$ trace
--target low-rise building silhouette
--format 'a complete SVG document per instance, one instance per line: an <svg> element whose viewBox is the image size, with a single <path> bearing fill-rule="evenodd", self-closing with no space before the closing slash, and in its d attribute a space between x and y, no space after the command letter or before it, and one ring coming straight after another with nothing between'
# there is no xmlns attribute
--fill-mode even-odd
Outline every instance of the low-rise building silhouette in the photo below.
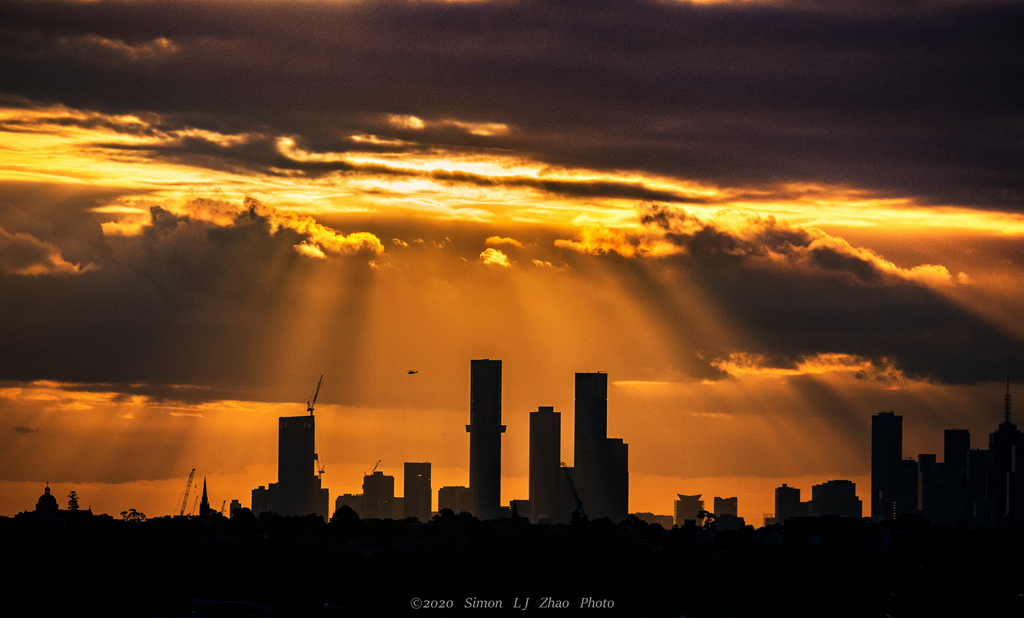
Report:
<svg viewBox="0 0 1024 618"><path fill-rule="evenodd" d="M452 511L457 514L463 512L469 512L472 506L471 493L470 488L462 486L443 486L438 491L438 511L447 509Z"/></svg>
<svg viewBox="0 0 1024 618"><path fill-rule="evenodd" d="M701 499L702 494L690 495L677 494L678 498L674 504L674 517L675 525L681 527L685 525L687 521L694 522L698 519L699 513L704 510L704 503Z"/></svg>

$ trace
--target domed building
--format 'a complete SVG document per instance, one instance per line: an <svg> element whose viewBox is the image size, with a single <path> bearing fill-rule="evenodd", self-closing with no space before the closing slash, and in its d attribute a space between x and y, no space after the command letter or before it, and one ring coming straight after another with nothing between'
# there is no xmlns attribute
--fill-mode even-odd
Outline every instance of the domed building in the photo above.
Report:
<svg viewBox="0 0 1024 618"><path fill-rule="evenodd" d="M61 528L65 528L70 525L81 526L87 526L96 525L102 522L113 521L109 515L94 515L91 508L81 509L61 509L56 498L52 493L47 482L44 492L39 498L34 511L27 510L16 515L15 517L24 521L34 521Z"/></svg>
<svg viewBox="0 0 1024 618"><path fill-rule="evenodd" d="M35 511L38 513L56 513L60 510L56 498L51 493L47 482L43 496L42 494L37 502Z"/></svg>

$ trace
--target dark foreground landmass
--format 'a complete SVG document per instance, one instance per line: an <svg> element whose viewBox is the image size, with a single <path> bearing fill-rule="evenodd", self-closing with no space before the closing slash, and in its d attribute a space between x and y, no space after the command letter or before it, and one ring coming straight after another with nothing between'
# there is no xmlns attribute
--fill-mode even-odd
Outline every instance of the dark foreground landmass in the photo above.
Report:
<svg viewBox="0 0 1024 618"><path fill-rule="evenodd" d="M521 519L485 521L447 511L430 522L345 519L326 523L318 518L254 517L245 509L237 518L165 518L136 523L101 517L52 523L26 517L0 518L4 560L0 577L0 615L219 616L492 616L585 614L596 616L1024 616L1024 527L970 530L929 525L915 516L881 524L860 520L809 518L767 528L711 531L691 526L667 530L632 517L617 525L605 519L559 526L532 525Z"/></svg>

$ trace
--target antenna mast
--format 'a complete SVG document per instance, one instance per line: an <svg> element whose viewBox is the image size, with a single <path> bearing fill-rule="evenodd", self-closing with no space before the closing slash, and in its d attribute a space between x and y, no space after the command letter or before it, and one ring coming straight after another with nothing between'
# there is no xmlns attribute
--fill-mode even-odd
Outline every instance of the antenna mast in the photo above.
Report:
<svg viewBox="0 0 1024 618"><path fill-rule="evenodd" d="M1011 407L1011 398L1009 390L1010 380L1009 375L1007 378L1007 391L1005 396L1004 411L1004 421L1007 425L1010 423Z"/></svg>

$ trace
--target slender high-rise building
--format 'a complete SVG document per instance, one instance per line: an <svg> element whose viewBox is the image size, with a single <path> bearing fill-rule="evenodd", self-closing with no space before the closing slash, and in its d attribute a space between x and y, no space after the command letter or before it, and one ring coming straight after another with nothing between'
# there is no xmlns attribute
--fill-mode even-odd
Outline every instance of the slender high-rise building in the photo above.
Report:
<svg viewBox="0 0 1024 618"><path fill-rule="evenodd" d="M548 520L559 523L567 519L566 502L563 498L563 473L560 468L561 414L552 407L540 406L537 411L530 413L529 474L529 499L531 512L531 521Z"/></svg>
<svg viewBox="0 0 1024 618"><path fill-rule="evenodd" d="M628 514L628 500L629 490L628 467L628 445L622 438L607 438L605 442L605 459L603 469L603 484L605 495L605 510L604 515L615 521L624 521Z"/></svg>
<svg viewBox="0 0 1024 618"><path fill-rule="evenodd" d="M996 431L990 434L989 445L989 465L986 492L989 504L992 510L992 525L998 526L1009 525L1021 518L1021 511L1024 506L1020 499L1021 494L1020 467L1019 459L1024 455L1024 435L1011 420L1011 400L1008 377L1006 394L1004 401L1004 422L999 425Z"/></svg>
<svg viewBox="0 0 1024 618"><path fill-rule="evenodd" d="M281 515L300 516L315 514L328 518L328 491L321 487L321 479L316 475L315 430L315 417L312 414L292 417L279 417L278 483L270 488L277 493L271 500L274 504L273 509Z"/></svg>
<svg viewBox="0 0 1024 618"><path fill-rule="evenodd" d="M897 515L896 504L899 485L902 456L902 417L890 411L877 414L872 417L871 468L871 517L877 520L893 519Z"/></svg>
<svg viewBox="0 0 1024 618"><path fill-rule="evenodd" d="M628 445L620 439L608 439L607 434L607 373L575 373L574 466L577 492L587 515L592 518L608 517L615 521L625 520L628 510Z"/></svg>
<svg viewBox="0 0 1024 618"><path fill-rule="evenodd" d="M318 472L322 474L323 468L317 469L318 456L315 451L315 427L314 408L323 376L307 408L308 416L279 417L278 470L278 482L269 484L266 488L262 486L252 491L252 510L254 514L272 512L287 516L303 516L315 514L327 519L329 504L328 490L323 488Z"/></svg>
<svg viewBox="0 0 1024 618"><path fill-rule="evenodd" d="M949 480L950 494L950 509L953 523L969 524L970 520L969 473L970 435L967 429L946 429L944 433L944 462Z"/></svg>
<svg viewBox="0 0 1024 618"><path fill-rule="evenodd" d="M604 442L607 436L607 374L602 372L596 373L575 373L574 468L582 474L599 466Z"/></svg>
<svg viewBox="0 0 1024 618"><path fill-rule="evenodd" d="M575 373L574 438L574 469L576 488L585 512L592 518L604 516L605 505L600 486L604 447L604 443L607 436L607 373Z"/></svg>
<svg viewBox="0 0 1024 618"><path fill-rule="evenodd" d="M501 360L482 359L471 361L470 392L470 424L465 426L470 435L470 486L474 515L482 519L492 519L500 516L501 445L501 435L507 428L501 424Z"/></svg>

